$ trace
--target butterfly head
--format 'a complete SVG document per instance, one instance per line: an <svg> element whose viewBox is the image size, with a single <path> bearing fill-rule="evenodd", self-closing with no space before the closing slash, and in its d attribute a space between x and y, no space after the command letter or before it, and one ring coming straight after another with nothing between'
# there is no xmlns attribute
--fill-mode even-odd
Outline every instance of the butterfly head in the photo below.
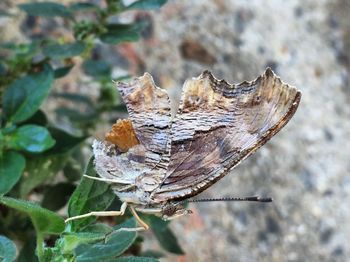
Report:
<svg viewBox="0 0 350 262"><path fill-rule="evenodd" d="M175 203L167 203L162 209L162 219L165 220L170 220L177 217L184 215L191 214L192 212L192 211L185 208L182 202L177 202Z"/></svg>

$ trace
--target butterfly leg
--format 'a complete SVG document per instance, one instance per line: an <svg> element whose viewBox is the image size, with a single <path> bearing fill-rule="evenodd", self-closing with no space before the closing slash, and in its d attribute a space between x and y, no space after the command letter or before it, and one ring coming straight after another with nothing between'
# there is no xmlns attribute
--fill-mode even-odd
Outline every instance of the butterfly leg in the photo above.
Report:
<svg viewBox="0 0 350 262"><path fill-rule="evenodd" d="M135 232L147 230L149 229L149 226L140 218L135 210L132 206L129 206L130 210L132 214L140 225L141 225L141 227L129 228L122 228L112 231L114 232L109 233L106 235L105 236L104 242L106 243L110 238L112 235L118 232L124 231L129 232Z"/></svg>
<svg viewBox="0 0 350 262"><path fill-rule="evenodd" d="M126 184L128 184L129 182L122 181L117 179L111 179L96 177L85 175L82 176L93 180L94 180L110 183Z"/></svg>
<svg viewBox="0 0 350 262"><path fill-rule="evenodd" d="M163 220L167 221L171 220L176 219L179 217L189 214L190 214L194 213L190 210L184 210L184 212L170 216L165 216L161 217L163 218Z"/></svg>
<svg viewBox="0 0 350 262"><path fill-rule="evenodd" d="M129 208L130 208L132 214L140 225L142 226L143 230L148 230L149 228L149 227L138 215L134 208L135 207L130 206Z"/></svg>
<svg viewBox="0 0 350 262"><path fill-rule="evenodd" d="M94 216L120 216L124 215L125 211L127 207L127 202L124 202L121 207L119 211L95 211L85 214L72 217L69 218L65 220L66 223L73 220L89 217Z"/></svg>
<svg viewBox="0 0 350 262"><path fill-rule="evenodd" d="M82 175L85 177L90 179L104 182L108 183L119 184L127 184L126 186L119 189L117 190L121 192L127 190L128 190L135 187L136 186L132 184L128 184L129 182L122 181L115 179L110 179L95 177L90 176L86 175Z"/></svg>
<svg viewBox="0 0 350 262"><path fill-rule="evenodd" d="M140 225L141 225L140 227L130 228L121 228L114 231L107 235L106 236L106 240L104 241L107 241L110 236L118 232L124 231L131 232L135 232L147 230L149 229L149 227L138 215L134 207L130 206L129 207L132 214Z"/></svg>

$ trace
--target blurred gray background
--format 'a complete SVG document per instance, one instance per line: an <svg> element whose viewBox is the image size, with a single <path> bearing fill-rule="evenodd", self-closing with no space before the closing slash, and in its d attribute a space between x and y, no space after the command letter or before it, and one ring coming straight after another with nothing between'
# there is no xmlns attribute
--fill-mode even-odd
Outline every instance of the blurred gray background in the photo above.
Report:
<svg viewBox="0 0 350 262"><path fill-rule="evenodd" d="M183 258L172 258L168 261L346 261L350 254L350 175L350 104L349 64L350 52L350 1L328 1L324 0L292 1L199 0L195 1L172 0L159 11L152 14L153 28L145 40L132 46L143 65L140 71L147 71L154 75L157 85L171 90L174 97L178 97L185 79L199 75L205 69L211 70L215 76L235 83L256 78L268 65L286 82L297 87L303 92L300 106L294 117L284 129L254 155L245 161L224 178L203 193L199 197L214 197L260 195L274 197L274 204L234 203L199 203L190 205L195 214L171 223L187 255Z"/></svg>
<svg viewBox="0 0 350 262"><path fill-rule="evenodd" d="M144 31L142 40L136 43L129 43L111 48L101 45L100 56L115 65L114 74L121 75L126 72L135 76L147 71L153 75L157 85L169 90L174 101L178 101L184 80L196 76L207 68L217 77L235 83L245 80L253 80L269 66L286 82L297 87L303 92L300 106L294 117L283 130L262 148L224 178L203 193L199 197L218 197L259 195L274 197L273 204L239 203L201 203L189 205L195 214L174 221L171 225L187 255L178 257L169 254L163 261L346 261L350 254L350 175L350 104L350 1L346 0L264 0L170 0L160 10L153 12L128 12L123 19L148 21L151 25ZM20 16L17 23L8 24L2 20L1 34L5 38L25 38L18 30L19 25L23 25L24 16ZM61 81L59 85L65 88L81 88L90 93L92 89L88 89L88 80L78 81L73 75ZM157 245L151 232L146 232L145 248ZM13 1L20 4L27 1Z"/></svg>

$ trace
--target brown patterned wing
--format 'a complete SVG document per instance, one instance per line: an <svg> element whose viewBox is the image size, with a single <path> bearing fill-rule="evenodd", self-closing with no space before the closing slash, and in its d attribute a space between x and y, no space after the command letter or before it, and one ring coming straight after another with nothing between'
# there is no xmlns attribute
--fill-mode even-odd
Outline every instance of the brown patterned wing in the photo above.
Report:
<svg viewBox="0 0 350 262"><path fill-rule="evenodd" d="M140 143L145 147L146 151L145 162L150 166L154 166L158 165L158 169L162 167L160 161L163 155L169 154L170 146L170 135L171 113L169 97L166 91L156 86L150 74L146 73L141 77L137 78L129 84L119 82L117 85L118 90L119 90L126 105L133 128ZM165 171L165 166L163 168Z"/></svg>
<svg viewBox="0 0 350 262"><path fill-rule="evenodd" d="M117 192L118 196L132 202L136 202L140 200L135 192L121 192L126 188L130 188L127 190L134 190L136 185L138 190L150 192L154 190L164 179L169 158L164 157L169 155L170 147L170 131L171 115L169 98L166 92L155 85L151 76L147 72L143 76L135 79L129 83L117 83L117 86L127 107L129 115L129 119L119 120L106 135L106 141L94 141L93 148L95 160L95 168L100 177L113 180L113 189Z"/></svg>
<svg viewBox="0 0 350 262"><path fill-rule="evenodd" d="M219 81L208 71L203 72L199 77L186 81L178 113L172 124L171 143L171 157L165 178L158 188L154 191L152 196L155 202L167 201L173 199L184 199L198 194L221 178L231 169L254 152L280 130L290 119L294 114L300 101L301 93L295 88L283 83L270 69L266 69L265 73L252 82L246 82L236 85L231 85L223 80Z"/></svg>

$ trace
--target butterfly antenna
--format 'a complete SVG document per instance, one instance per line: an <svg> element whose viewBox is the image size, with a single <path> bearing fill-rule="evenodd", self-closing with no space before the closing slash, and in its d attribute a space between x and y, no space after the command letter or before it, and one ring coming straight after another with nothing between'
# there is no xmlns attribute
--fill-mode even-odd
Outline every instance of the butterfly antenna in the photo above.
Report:
<svg viewBox="0 0 350 262"><path fill-rule="evenodd" d="M250 197L236 197L218 198L199 199L196 199L188 200L188 202L220 202L239 201L245 201L260 202L264 203L271 202L274 200L270 197L264 198L257 196L252 196Z"/></svg>

